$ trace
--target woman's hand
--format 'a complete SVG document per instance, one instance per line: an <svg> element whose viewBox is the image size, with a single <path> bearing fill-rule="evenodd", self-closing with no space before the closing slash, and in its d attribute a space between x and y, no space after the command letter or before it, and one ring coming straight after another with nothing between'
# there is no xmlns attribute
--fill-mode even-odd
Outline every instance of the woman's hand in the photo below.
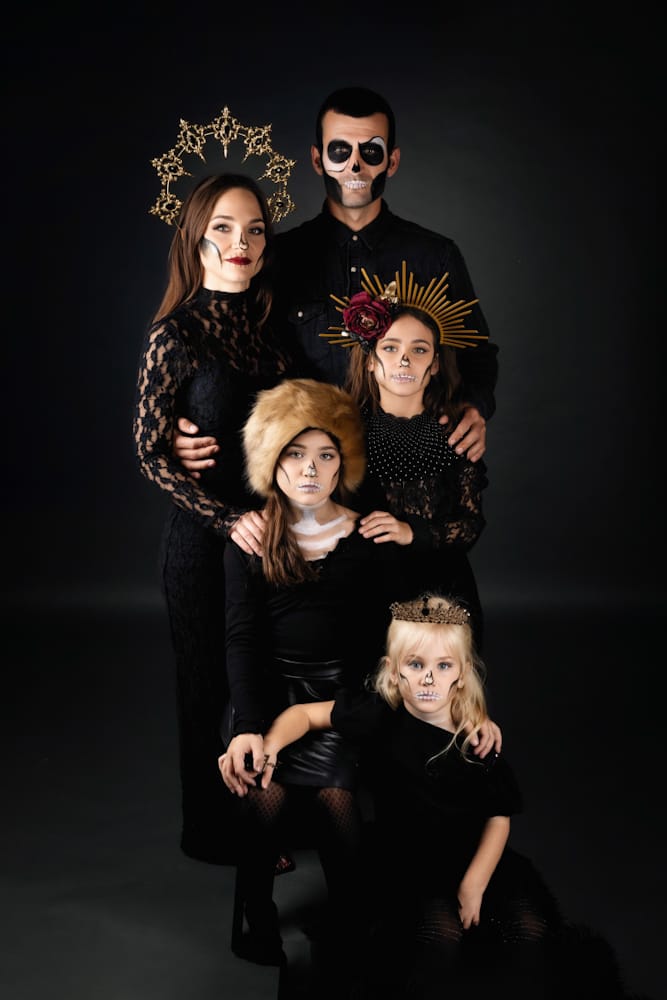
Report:
<svg viewBox="0 0 667 1000"><path fill-rule="evenodd" d="M231 741L226 752L218 758L218 764L223 780L230 791L242 797L246 795L249 787L255 785L256 776L262 773L266 764L263 738L261 734L245 733L234 737Z"/></svg>
<svg viewBox="0 0 667 1000"><path fill-rule="evenodd" d="M229 537L245 552L249 555L263 556L261 544L265 527L264 512L252 510L241 515L230 530Z"/></svg>

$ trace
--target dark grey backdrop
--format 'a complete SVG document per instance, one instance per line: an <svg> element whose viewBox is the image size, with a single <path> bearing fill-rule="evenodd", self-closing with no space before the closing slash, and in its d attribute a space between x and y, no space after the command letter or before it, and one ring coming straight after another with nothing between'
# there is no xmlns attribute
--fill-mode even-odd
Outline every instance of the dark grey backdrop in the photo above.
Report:
<svg viewBox="0 0 667 1000"><path fill-rule="evenodd" d="M658 394L661 388L655 306L660 282L656 252L655 148L660 111L652 46L656 26L635 5L632 25L613 24L588 4L466 4L466 12L433 14L415 5L394 16L381 6L348 12L333 4L317 15L266 4L230 12L213 5L147 14L141 4L83 23L46 11L16 16L7 50L11 65L6 200L9 215L10 319L4 444L9 450L9 489L5 494L9 565L4 577L12 595L23 599L155 601L155 553L163 511L162 497L135 472L130 431L134 377L143 330L160 296L171 229L147 213L159 187L151 160L175 144L179 118L206 124L226 105L243 124L273 124L273 148L297 160L290 189L298 208L282 225L297 223L318 211L324 192L308 161L318 100L339 84L362 83L381 90L395 106L403 161L386 194L393 210L455 238L464 252L500 354L498 409L488 433L488 528L473 555L485 601L495 603L651 600L661 575L658 554Z"/></svg>
<svg viewBox="0 0 667 1000"><path fill-rule="evenodd" d="M386 194L393 210L455 238L464 252L499 351L498 411L488 428L487 528L472 556L489 618L497 714L529 796L530 809L514 835L541 863L569 913L601 928L619 951L631 988L657 990L664 839L657 821L663 710L652 692L660 686L657 615L664 606L661 394L663 333L658 328L657 154L662 105L657 25L645 5L634 3L623 24L594 4L467 3L461 12L405 4L397 15L378 5L318 4L319 12L270 4L103 5L76 17L34 5L12 15L6 26L5 245L3 572L5 625L11 652L3 734L9 735L8 814L14 819L2 832L8 884L21 902L32 884L40 908L9 909L2 937L12 947L27 1000L59 980L69 1000L133 995L124 981L143 974L142 1000L177 995L183 948L192 937L203 954L186 968L193 981L210 962L233 963L217 936L218 901L209 913L190 892L193 878L212 891L219 873L194 873L181 858L182 887L171 888L178 862L178 791L170 663L157 574L157 548L166 501L136 472L131 437L134 379L143 332L160 297L171 230L147 212L159 189L151 160L175 144L179 119L206 124L226 105L243 124L273 124L273 147L297 161L290 190L298 208L283 225L301 222L319 210L324 190L308 164L314 117L321 97L337 86L362 83L382 91L395 107L403 161ZM104 952L85 949L92 901L104 920ZM202 1000L219 994L217 963L209 984L189 991ZM52 906L54 878L78 905ZM149 963L159 941L164 984ZM50 932L54 913L69 944ZM42 979L32 961L32 949L43 955Z"/></svg>

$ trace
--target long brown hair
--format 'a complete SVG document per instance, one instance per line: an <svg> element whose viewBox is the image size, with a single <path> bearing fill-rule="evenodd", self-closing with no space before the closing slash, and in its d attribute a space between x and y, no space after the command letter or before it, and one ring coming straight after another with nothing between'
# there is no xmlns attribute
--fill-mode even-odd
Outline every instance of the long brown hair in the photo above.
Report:
<svg viewBox="0 0 667 1000"><path fill-rule="evenodd" d="M262 541L262 565L264 577L268 582L277 586L289 586L310 580L315 580L319 577L315 566L305 558L291 527L293 520L293 509L289 501L278 485L276 477L279 461L274 470L272 486L268 493L264 513L265 526ZM304 432L310 429L320 429L328 436L339 452L340 464L338 482L332 493L332 500L344 503L351 499L351 493L345 486L345 455L339 439L327 428L304 428Z"/></svg>
<svg viewBox="0 0 667 1000"><path fill-rule="evenodd" d="M292 510L287 499L277 487L268 496L264 512L265 516L265 526L262 543L262 568L265 579L273 585L283 587L318 578L316 570L305 558L291 529Z"/></svg>
<svg viewBox="0 0 667 1000"><path fill-rule="evenodd" d="M200 257L200 246L216 202L220 196L235 188L245 189L255 196L259 204L265 228L266 244L262 269L252 278L250 287L254 294L254 321L260 327L264 324L271 308L272 296L271 270L273 259L274 232L270 212L265 195L255 180L249 176L233 173L227 173L203 178L188 195L183 204L168 256L168 274L166 290L152 322L158 321L183 303L189 301L202 286L204 270Z"/></svg>
<svg viewBox="0 0 667 1000"><path fill-rule="evenodd" d="M427 313L412 306L399 306L393 317L393 321L406 314L417 319L430 330L439 362L439 371L432 376L424 392L424 408L427 413L439 417L446 413L451 420L457 420L461 412L461 405L458 401L458 392L462 382L453 348L439 344L440 334L437 324ZM369 408L375 413L380 407L380 393L376 378L368 368L369 356L357 344L346 349L351 354L345 384L345 388L361 408ZM378 340L373 348L374 353L382 340Z"/></svg>

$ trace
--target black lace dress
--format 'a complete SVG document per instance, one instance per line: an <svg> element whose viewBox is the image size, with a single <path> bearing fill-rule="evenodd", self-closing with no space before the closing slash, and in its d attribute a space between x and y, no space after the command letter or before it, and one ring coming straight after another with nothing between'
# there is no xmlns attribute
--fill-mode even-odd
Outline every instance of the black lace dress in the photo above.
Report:
<svg viewBox="0 0 667 1000"><path fill-rule="evenodd" d="M400 520L407 521L413 529L414 540L409 549L422 590L433 589L459 600L468 606L473 617L473 626L478 649L482 649L483 617L478 590L468 554L486 526L482 506L482 494L488 483L484 461L474 463L457 454L446 440L451 432L426 412L411 418L395 417L379 409L374 413L364 410L367 438L368 469L357 503L365 513L374 509L387 510Z"/></svg>
<svg viewBox="0 0 667 1000"><path fill-rule="evenodd" d="M266 327L258 331L251 320L246 293L225 293L201 289L193 299L156 324L147 332L138 374L134 437L141 473L170 499L161 547L160 568L176 661L183 824L181 846L187 855L209 861L231 862L226 845L230 795L220 777L216 757L221 753L220 722L227 695L225 667L225 616L223 553L229 530L241 512L260 505L257 497L250 495L245 487L241 432L256 392L273 386L284 377L299 374L293 367L291 351ZM214 470L204 472L199 481L192 479L171 455L172 433L181 414L197 424L202 435L216 435L220 449Z"/></svg>

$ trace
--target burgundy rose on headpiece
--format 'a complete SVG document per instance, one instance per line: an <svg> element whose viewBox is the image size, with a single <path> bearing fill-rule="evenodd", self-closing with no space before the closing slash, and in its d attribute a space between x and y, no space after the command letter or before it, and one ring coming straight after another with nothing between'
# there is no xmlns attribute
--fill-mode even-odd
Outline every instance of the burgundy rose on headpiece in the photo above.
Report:
<svg viewBox="0 0 667 1000"><path fill-rule="evenodd" d="M372 342L384 336L392 322L392 312L389 303L380 297L373 298L367 291L361 291L352 296L347 307L343 311L343 318L346 332L358 340L361 345L365 350L369 350Z"/></svg>
<svg viewBox="0 0 667 1000"><path fill-rule="evenodd" d="M330 325L329 330L318 335L331 343L344 347L360 346L364 354L369 354L377 341L386 334L400 307L410 307L424 313L436 323L439 331L439 344L457 348L476 347L478 341L488 340L488 335L465 327L466 317L470 315L477 300L451 302L447 296L448 284L448 272L432 278L427 285L417 284L411 271L408 277L407 261L402 261L400 273L396 272L394 280L384 285L376 274L372 280L365 270L361 269L363 290L350 298L329 294L344 321L344 326Z"/></svg>

